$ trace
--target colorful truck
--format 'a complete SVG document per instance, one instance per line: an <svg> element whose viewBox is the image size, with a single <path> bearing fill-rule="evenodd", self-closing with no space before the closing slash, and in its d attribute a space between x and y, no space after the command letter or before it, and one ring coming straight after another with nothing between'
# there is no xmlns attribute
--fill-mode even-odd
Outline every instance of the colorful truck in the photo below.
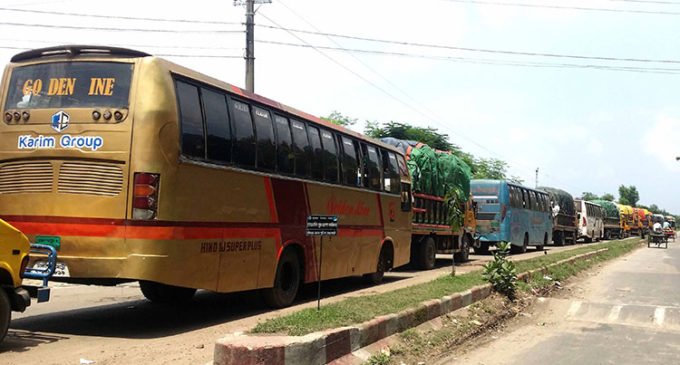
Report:
<svg viewBox="0 0 680 365"><path fill-rule="evenodd" d="M601 206L605 213L604 218L604 239L609 240L615 238L619 238L623 237L623 229L621 216L618 208L616 203L610 201L604 200L592 200L592 202Z"/></svg>
<svg viewBox="0 0 680 365"><path fill-rule="evenodd" d="M552 240L555 245L562 246L566 243L574 244L578 236L578 225L577 227L575 208L573 196L564 190L548 187L539 187L538 189L547 192L550 197L550 201L553 220L553 225Z"/></svg>
<svg viewBox="0 0 680 365"><path fill-rule="evenodd" d="M474 241L476 223L474 205L470 197L470 180L471 172L468 165L450 152L437 150L423 143L392 138L382 138L382 142L392 145L402 150L406 156L408 168L412 179L413 201L413 213L411 255L411 263L422 269L430 269L434 267L436 254L453 254L454 260L460 262L467 261L470 248ZM462 222L457 229L452 228L451 217L456 215L462 218ZM460 202L458 206L451 205L446 195L457 194Z"/></svg>
<svg viewBox="0 0 680 365"><path fill-rule="evenodd" d="M622 237L629 237L633 232L633 230L637 228L634 224L633 211L631 206L620 204L616 204L620 214L620 224L622 231Z"/></svg>

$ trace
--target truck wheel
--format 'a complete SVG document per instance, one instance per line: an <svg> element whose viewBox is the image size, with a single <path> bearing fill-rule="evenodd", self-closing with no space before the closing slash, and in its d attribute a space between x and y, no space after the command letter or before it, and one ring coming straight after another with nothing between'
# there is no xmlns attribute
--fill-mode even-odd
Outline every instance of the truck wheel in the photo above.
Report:
<svg viewBox="0 0 680 365"><path fill-rule="evenodd" d="M140 280L139 283L141 291L146 298L152 302L162 304L170 304L185 303L191 300L197 289L174 286L151 281Z"/></svg>
<svg viewBox="0 0 680 365"><path fill-rule="evenodd" d="M273 287L269 288L263 290L263 294L266 304L273 308L281 308L289 306L294 300L297 294L300 285L301 275L300 263L297 255L292 249L286 249L280 257L277 267Z"/></svg>
<svg viewBox="0 0 680 365"><path fill-rule="evenodd" d="M554 234L554 244L558 246L564 246L565 244L565 235L563 231L556 231Z"/></svg>
<svg viewBox="0 0 680 365"><path fill-rule="evenodd" d="M524 253L526 252L529 241L528 233L525 233L523 244L522 246L511 245L511 253L515 254L519 254Z"/></svg>
<svg viewBox="0 0 680 365"><path fill-rule="evenodd" d="M434 268L436 260L436 248L434 240L430 237L428 237L424 240L423 240L419 246L418 260L419 264L419 268L422 270L429 270Z"/></svg>
<svg viewBox="0 0 680 365"><path fill-rule="evenodd" d="M0 288L0 343L3 340L8 330L9 325L11 317L11 309L10 302L8 296L6 292L3 288Z"/></svg>
<svg viewBox="0 0 680 365"><path fill-rule="evenodd" d="M548 238L548 234L547 231L544 235L543 245L537 245L535 246L537 251L543 251L546 244L547 244Z"/></svg>
<svg viewBox="0 0 680 365"><path fill-rule="evenodd" d="M467 262L469 258L470 241L471 239L469 235L463 235L461 242L460 252L454 254L454 261L457 262Z"/></svg>
<svg viewBox="0 0 680 365"><path fill-rule="evenodd" d="M605 231L605 240L611 240L611 231Z"/></svg>
<svg viewBox="0 0 680 365"><path fill-rule="evenodd" d="M484 242L479 242L478 245L473 246L473 250L476 255L488 255L489 253L489 244Z"/></svg>

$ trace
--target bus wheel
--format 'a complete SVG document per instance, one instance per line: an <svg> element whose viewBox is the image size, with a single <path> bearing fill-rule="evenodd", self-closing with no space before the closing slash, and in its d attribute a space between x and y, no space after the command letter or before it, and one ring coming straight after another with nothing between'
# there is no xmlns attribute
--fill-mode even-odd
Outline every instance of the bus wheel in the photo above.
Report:
<svg viewBox="0 0 680 365"><path fill-rule="evenodd" d="M489 253L489 244L484 242L479 242L478 245L474 246L473 245L473 250L476 255L488 255Z"/></svg>
<svg viewBox="0 0 680 365"><path fill-rule="evenodd" d="M429 270L434 268L436 260L436 248L434 240L430 237L425 238L419 246L419 253L418 257L419 261L419 268L422 270Z"/></svg>
<svg viewBox="0 0 680 365"><path fill-rule="evenodd" d="M3 288L0 288L0 343L3 340L8 330L9 325L11 316L11 307L9 299L6 292Z"/></svg>
<svg viewBox="0 0 680 365"><path fill-rule="evenodd" d="M301 271L298 257L293 250L287 249L281 256L278 263L273 288L264 289L263 294L267 305L274 308L281 308L289 306L294 300L297 294L300 285L301 277Z"/></svg>
<svg viewBox="0 0 680 365"><path fill-rule="evenodd" d="M548 239L548 234L546 233L545 232L544 237L543 244L541 245L537 245L535 246L537 251L543 251L544 248L547 243Z"/></svg>
<svg viewBox="0 0 680 365"><path fill-rule="evenodd" d="M141 291L146 298L152 302L163 304L169 304L184 303L190 301L197 289L174 286L150 281L140 280L139 282Z"/></svg>
<svg viewBox="0 0 680 365"><path fill-rule="evenodd" d="M565 235L563 231L556 231L554 235L554 241L555 245L560 246L564 246L565 244Z"/></svg>
<svg viewBox="0 0 680 365"><path fill-rule="evenodd" d="M454 254L454 261L457 262L467 262L469 259L469 251L471 244L470 245L471 236L467 235L463 235L461 242L460 252Z"/></svg>
<svg viewBox="0 0 680 365"><path fill-rule="evenodd" d="M385 272L390 268L390 261L391 259L387 249L384 246L381 250L379 259L377 265L376 272L368 274L366 274L363 276L366 281L367 282L372 285L377 285L381 283L384 277Z"/></svg>
<svg viewBox="0 0 680 365"><path fill-rule="evenodd" d="M511 243L511 253L516 254L526 253L527 247L529 243L529 238L527 233L525 233L523 245L522 246L512 245Z"/></svg>

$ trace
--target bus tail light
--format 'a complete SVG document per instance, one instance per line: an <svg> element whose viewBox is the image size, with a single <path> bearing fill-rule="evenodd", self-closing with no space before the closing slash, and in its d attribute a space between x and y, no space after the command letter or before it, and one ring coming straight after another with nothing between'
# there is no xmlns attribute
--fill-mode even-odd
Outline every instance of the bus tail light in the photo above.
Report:
<svg viewBox="0 0 680 365"><path fill-rule="evenodd" d="M155 219L157 215L158 198L159 174L143 173L135 173L134 177L133 200L133 219L146 220Z"/></svg>
<svg viewBox="0 0 680 365"><path fill-rule="evenodd" d="M29 261L29 255L25 255L21 263L20 270L20 276L23 280L24 277L24 274L28 265Z"/></svg>
<svg viewBox="0 0 680 365"><path fill-rule="evenodd" d="M585 227L587 226L586 219L587 218L583 217L582 222L582 226Z"/></svg>

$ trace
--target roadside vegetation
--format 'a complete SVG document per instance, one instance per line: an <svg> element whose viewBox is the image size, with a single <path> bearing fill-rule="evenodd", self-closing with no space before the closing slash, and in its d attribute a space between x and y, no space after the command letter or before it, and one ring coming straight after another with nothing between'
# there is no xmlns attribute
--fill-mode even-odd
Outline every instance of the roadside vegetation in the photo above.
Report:
<svg viewBox="0 0 680 365"><path fill-rule="evenodd" d="M321 330L364 322L379 316L398 312L418 306L422 302L467 290L474 286L485 284L481 270L453 277L446 275L429 282L378 294L352 298L322 306L318 312L315 308L305 309L288 315L267 320L258 324L251 332L257 333L278 333L290 335L302 335ZM547 276L560 280L594 264L621 255L637 246L639 238L631 238L624 240L610 241L598 244L587 245L571 250L514 262L519 273L547 266L570 257L604 248L609 249L588 260L563 266L571 266L570 268L552 269ZM529 290L530 285L520 285L520 289ZM531 285L541 285L532 281Z"/></svg>
<svg viewBox="0 0 680 365"><path fill-rule="evenodd" d="M408 329L400 334L375 358L380 360L379 364L396 364L424 362L429 363L443 355L456 351L456 347L470 342L482 334L493 337L503 332L508 320L520 314L531 318L525 311L538 296L548 296L552 292L561 288L569 277L600 263L627 253L639 246L637 239L629 239L622 241L613 241L602 244L599 248L609 249L587 259L561 264L549 269L544 273L537 272L525 282L519 281L515 300L508 300L505 296L495 293L485 299L441 317L440 325L435 330L428 326ZM534 266L527 261L518 262L525 267ZM543 322L535 322L536 326L545 326Z"/></svg>

